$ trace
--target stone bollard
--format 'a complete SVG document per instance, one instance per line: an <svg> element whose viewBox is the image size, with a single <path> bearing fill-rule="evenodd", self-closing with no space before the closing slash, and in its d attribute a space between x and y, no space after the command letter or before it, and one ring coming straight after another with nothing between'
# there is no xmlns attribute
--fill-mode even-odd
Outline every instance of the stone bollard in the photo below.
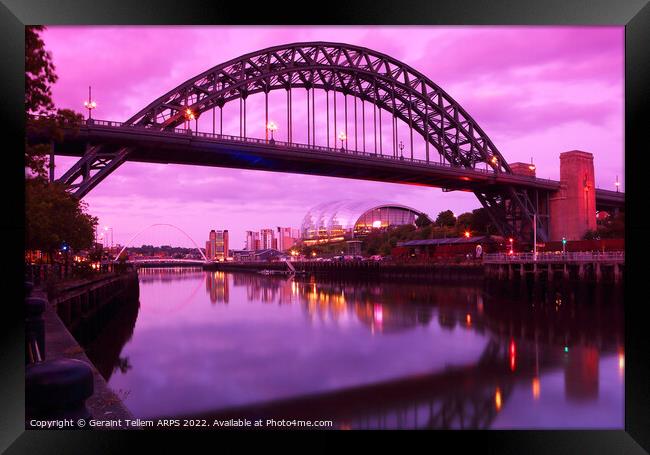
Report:
<svg viewBox="0 0 650 455"><path fill-rule="evenodd" d="M92 369L88 364L80 360L72 359L58 359L27 365L26 369L26 416L28 421L32 419L50 420L73 419L75 422L80 419L88 420L91 416L85 404L86 399L92 396L94 388Z"/></svg>
<svg viewBox="0 0 650 455"><path fill-rule="evenodd" d="M43 298L34 297L30 297L25 300L26 311L25 324L25 338L28 344L32 339L36 341L40 355L40 359L45 358L45 345L44 322L42 314L45 310L47 304L47 300ZM32 352L30 358L30 348L26 349L25 357L26 363L28 363L36 361L35 352Z"/></svg>

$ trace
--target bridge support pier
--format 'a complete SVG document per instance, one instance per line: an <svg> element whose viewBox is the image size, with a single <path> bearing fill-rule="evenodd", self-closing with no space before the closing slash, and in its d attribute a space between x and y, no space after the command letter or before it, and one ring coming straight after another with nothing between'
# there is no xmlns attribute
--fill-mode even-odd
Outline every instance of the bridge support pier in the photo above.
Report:
<svg viewBox="0 0 650 455"><path fill-rule="evenodd" d="M514 272L513 267L511 264L508 264L508 276L509 280L512 280L514 276Z"/></svg>
<svg viewBox="0 0 650 455"><path fill-rule="evenodd" d="M580 263L578 267L578 277L581 281L582 280L585 278L585 268L584 264Z"/></svg>
<svg viewBox="0 0 650 455"><path fill-rule="evenodd" d="M598 261L594 264L595 272L595 278L596 282L600 282L602 278L602 274L601 265Z"/></svg>
<svg viewBox="0 0 650 455"><path fill-rule="evenodd" d="M560 154L560 189L550 198L550 240L561 240L564 236L568 240L579 240L589 230L596 229L596 211L595 182L593 160L593 154L581 151L574 150Z"/></svg>
<svg viewBox="0 0 650 455"><path fill-rule="evenodd" d="M563 267L563 275L565 280L568 280L570 276L569 271L569 269L566 263L565 263Z"/></svg>
<svg viewBox="0 0 650 455"><path fill-rule="evenodd" d="M552 265L550 262L547 266L547 281L549 281L549 282L553 280L553 270Z"/></svg>
<svg viewBox="0 0 650 455"><path fill-rule="evenodd" d="M520 263L520 277L522 280L525 276L525 268L523 263L524 262Z"/></svg>

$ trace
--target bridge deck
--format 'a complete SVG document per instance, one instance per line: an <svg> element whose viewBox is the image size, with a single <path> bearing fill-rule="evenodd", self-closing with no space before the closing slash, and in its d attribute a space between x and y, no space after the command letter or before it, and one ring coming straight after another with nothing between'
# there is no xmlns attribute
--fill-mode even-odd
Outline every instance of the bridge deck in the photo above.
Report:
<svg viewBox="0 0 650 455"><path fill-rule="evenodd" d="M98 120L65 129L65 141L55 144L55 154L74 156L81 156L85 153L87 144L103 144L115 147L132 147L132 151L126 159L131 161L212 166L321 175L421 185L471 191L489 186L497 188L508 185L545 190L558 190L560 183L556 181L494 171L490 169L456 167L449 164L390 155L381 155L366 152L253 138L213 134L180 129L160 131L156 129Z"/></svg>

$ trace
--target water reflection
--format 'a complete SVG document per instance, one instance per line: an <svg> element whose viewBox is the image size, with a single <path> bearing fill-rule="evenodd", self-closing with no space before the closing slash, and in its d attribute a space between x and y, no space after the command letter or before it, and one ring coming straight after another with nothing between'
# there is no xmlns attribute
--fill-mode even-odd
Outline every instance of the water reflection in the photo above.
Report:
<svg viewBox="0 0 650 455"><path fill-rule="evenodd" d="M229 283L224 272L215 271L215 272L206 272L206 290L210 297L210 300L213 304L218 303L228 303L229 297Z"/></svg>
<svg viewBox="0 0 650 455"><path fill-rule="evenodd" d="M138 417L199 416L214 418L333 418L338 428L621 428L623 424L623 382L622 293L614 288L555 288L533 287L504 288L501 284L449 286L418 280L400 280L391 282L264 276L258 274L163 270L141 273L141 310L133 337L121 352L129 367L112 374L111 387L132 390L126 404ZM197 283L205 285L205 297L195 292ZM163 313L160 308L175 308Z"/></svg>

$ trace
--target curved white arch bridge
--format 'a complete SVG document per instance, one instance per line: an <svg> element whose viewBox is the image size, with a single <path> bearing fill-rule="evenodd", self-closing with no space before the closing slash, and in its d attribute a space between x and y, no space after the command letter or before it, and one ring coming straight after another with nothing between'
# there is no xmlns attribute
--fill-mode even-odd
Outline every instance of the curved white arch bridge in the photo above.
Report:
<svg viewBox="0 0 650 455"><path fill-rule="evenodd" d="M194 246L199 252L205 261L209 263L208 259L203 252L198 246L194 240L182 229L172 224L164 223L156 223L148 226L138 232L129 239L125 244L118 254L115 256L114 261L117 261L121 254L131 245L133 241L137 238L143 233L153 227L164 226L171 227L182 233L185 237L191 241Z"/></svg>

